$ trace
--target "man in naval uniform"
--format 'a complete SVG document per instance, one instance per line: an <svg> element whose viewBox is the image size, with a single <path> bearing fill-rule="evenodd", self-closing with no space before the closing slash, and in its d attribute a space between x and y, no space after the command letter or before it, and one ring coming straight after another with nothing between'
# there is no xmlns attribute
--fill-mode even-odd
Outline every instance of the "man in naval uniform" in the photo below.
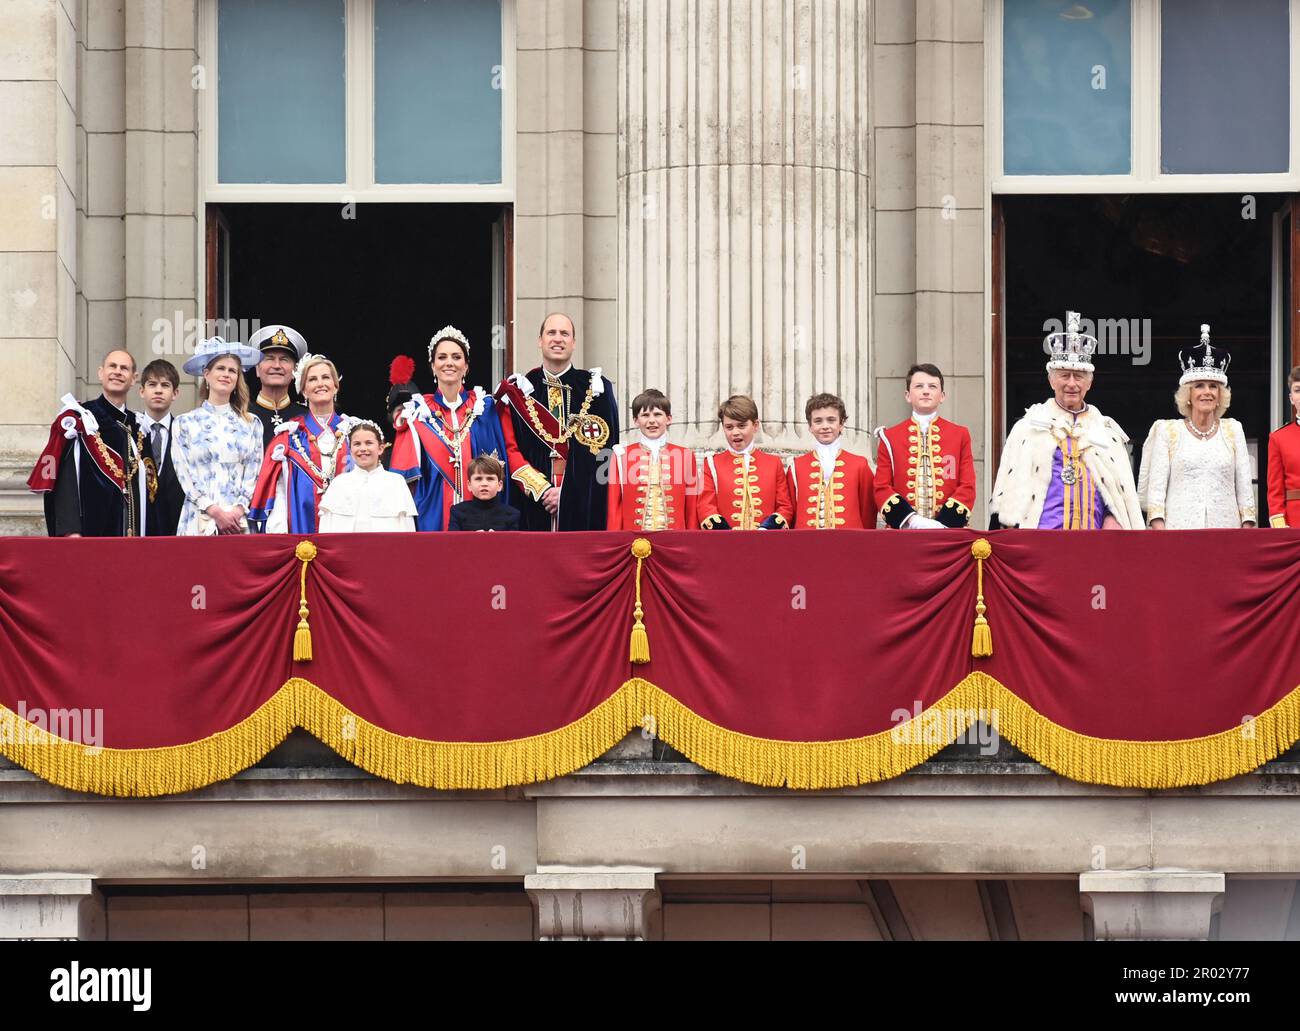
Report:
<svg viewBox="0 0 1300 1031"><path fill-rule="evenodd" d="M307 352L306 338L290 327L281 325L271 325L262 328L249 339L248 346L261 351L261 358L256 368L259 390L249 409L261 422L263 429L263 448L267 447L274 436L274 425L306 413L307 409L301 404L293 402L290 390L297 364Z"/></svg>

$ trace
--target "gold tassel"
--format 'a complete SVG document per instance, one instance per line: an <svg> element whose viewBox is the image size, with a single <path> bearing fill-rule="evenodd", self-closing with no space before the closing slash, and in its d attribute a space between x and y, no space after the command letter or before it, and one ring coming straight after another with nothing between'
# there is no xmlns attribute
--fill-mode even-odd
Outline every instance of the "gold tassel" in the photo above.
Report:
<svg viewBox="0 0 1300 1031"><path fill-rule="evenodd" d="M310 662L313 658L312 640L308 617L309 613L306 592L306 580L309 563L317 557L317 549L314 543L308 540L299 542L295 550L295 556L301 563L299 620L294 637L293 660L297 662Z"/></svg>
<svg viewBox="0 0 1300 1031"><path fill-rule="evenodd" d="M643 562L650 556L652 548L648 538L638 538L631 544L631 552L637 561L635 581L634 625L631 632L629 658L632 664L645 664L651 662L647 632L643 621L644 612L641 599L641 575Z"/></svg>
<svg viewBox="0 0 1300 1031"><path fill-rule="evenodd" d="M991 545L987 539L981 538L972 543L971 552L977 563L977 592L976 613L971 650L972 657L980 658L992 656L993 652L991 629L985 616L986 609L983 593L983 562L991 556L992 550Z"/></svg>

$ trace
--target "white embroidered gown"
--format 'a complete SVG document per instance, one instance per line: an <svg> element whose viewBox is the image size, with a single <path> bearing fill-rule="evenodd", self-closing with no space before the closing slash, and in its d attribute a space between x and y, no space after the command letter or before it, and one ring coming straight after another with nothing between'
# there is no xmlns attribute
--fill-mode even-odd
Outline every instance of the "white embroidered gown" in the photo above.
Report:
<svg viewBox="0 0 1300 1031"><path fill-rule="evenodd" d="M1142 463L1145 476L1145 490L1140 491L1146 504L1148 521L1162 518L1167 529L1238 528L1246 521L1256 521L1256 501L1248 448L1241 424L1235 419L1221 419L1218 431L1208 441L1191 432L1184 419L1157 421L1148 437Z"/></svg>

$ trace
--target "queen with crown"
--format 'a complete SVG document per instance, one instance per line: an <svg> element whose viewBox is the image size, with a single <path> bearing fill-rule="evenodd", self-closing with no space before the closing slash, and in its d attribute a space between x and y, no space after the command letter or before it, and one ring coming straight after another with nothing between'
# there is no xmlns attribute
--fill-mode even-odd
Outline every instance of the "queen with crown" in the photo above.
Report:
<svg viewBox="0 0 1300 1031"><path fill-rule="evenodd" d="M1142 529L1143 523L1124 430L1084 399L1093 382L1097 338L1082 331L1079 312L1068 312L1064 330L1049 335L1044 342L1050 355L1046 367L1053 397L1027 409L1008 435L989 503L991 528L1054 529Z"/></svg>
<svg viewBox="0 0 1300 1031"><path fill-rule="evenodd" d="M1256 501L1249 453L1243 429L1238 420L1223 418L1232 398L1226 373L1231 359L1226 350L1211 345L1209 324L1201 324L1199 345L1179 355L1181 374L1174 400L1182 418L1156 421L1144 445L1139 480L1139 496L1151 529L1237 528L1254 526L1257 520Z"/></svg>

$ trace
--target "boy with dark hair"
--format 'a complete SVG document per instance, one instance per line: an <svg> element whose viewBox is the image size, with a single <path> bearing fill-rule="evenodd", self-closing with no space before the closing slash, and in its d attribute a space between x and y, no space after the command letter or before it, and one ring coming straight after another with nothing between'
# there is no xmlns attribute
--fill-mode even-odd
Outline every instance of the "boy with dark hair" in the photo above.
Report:
<svg viewBox="0 0 1300 1031"><path fill-rule="evenodd" d="M847 419L846 405L837 395L818 392L807 401L804 413L816 443L813 451L799 456L793 461L788 474L788 485L794 508L796 529L875 529L877 518L873 474L867 458L842 449L841 438Z"/></svg>
<svg viewBox="0 0 1300 1031"><path fill-rule="evenodd" d="M650 388L637 395L632 402L632 414L640 435L640 441L629 445L614 444L609 472L607 530L695 530L699 481L695 455L690 449L668 442L668 430L672 422L671 402L663 392Z"/></svg>
<svg viewBox="0 0 1300 1031"><path fill-rule="evenodd" d="M1267 496L1270 526L1275 528L1300 527L1300 365L1292 369L1288 377L1289 400L1294 412L1287 424L1270 434L1268 448Z"/></svg>
<svg viewBox="0 0 1300 1031"><path fill-rule="evenodd" d="M138 421L143 435L150 445L157 471L158 488L154 504L154 521L150 528L150 535L175 536L184 504L184 492L177 477L171 454L171 443L175 416L170 412L180 385L178 369L166 359L155 359L145 366L140 377L139 389L145 408Z"/></svg>
<svg viewBox="0 0 1300 1031"><path fill-rule="evenodd" d="M697 511L702 529L730 530L779 529L789 528L793 513L784 467L779 457L754 449L754 439L760 428L758 407L752 399L743 395L732 395L718 407L718 417L729 448L706 458L702 475Z"/></svg>
<svg viewBox="0 0 1300 1031"><path fill-rule="evenodd" d="M938 416L939 407L946 398L943 373L935 364L919 363L908 370L904 397L913 410L908 419L891 427L875 430L879 441L875 477L876 501L889 528L958 528L967 526L976 495L975 472L969 430Z"/></svg>
<svg viewBox="0 0 1300 1031"><path fill-rule="evenodd" d="M505 483L505 470L501 461L489 454L480 454L469 463L466 473L468 490L472 497L451 507L448 528L453 531L499 531L520 529L520 511L500 501L499 496Z"/></svg>

